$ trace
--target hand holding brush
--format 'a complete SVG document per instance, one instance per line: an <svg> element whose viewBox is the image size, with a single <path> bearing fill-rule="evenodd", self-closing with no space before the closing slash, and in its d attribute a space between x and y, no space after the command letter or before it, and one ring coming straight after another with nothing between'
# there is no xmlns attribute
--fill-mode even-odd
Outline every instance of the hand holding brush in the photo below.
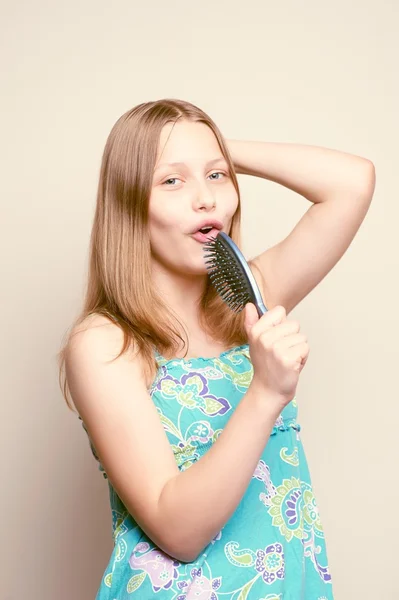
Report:
<svg viewBox="0 0 399 600"><path fill-rule="evenodd" d="M300 324L294 320L288 320L284 307L278 305L269 311L264 303L258 286L247 262L239 249L227 234L222 232L205 244L205 263L212 283L221 296L234 312L245 310L245 329L247 333L251 359L254 370L251 386L262 391L270 392L282 408L292 400L295 395L300 373L306 363L309 353L309 348L306 336L300 332Z"/></svg>

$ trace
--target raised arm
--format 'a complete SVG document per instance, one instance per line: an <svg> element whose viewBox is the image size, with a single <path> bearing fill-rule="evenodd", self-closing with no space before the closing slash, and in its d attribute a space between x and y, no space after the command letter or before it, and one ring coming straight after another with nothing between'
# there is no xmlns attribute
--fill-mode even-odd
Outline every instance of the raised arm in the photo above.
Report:
<svg viewBox="0 0 399 600"><path fill-rule="evenodd" d="M349 247L367 212L373 196L375 184L375 171L373 163L365 158L331 149L307 145L281 143L228 140L228 145L237 173L260 177L282 185L298 193L312 203L310 207L287 237L273 247L268 248L252 261L260 269L264 282L266 304L273 306L281 304L290 312L330 271Z"/></svg>

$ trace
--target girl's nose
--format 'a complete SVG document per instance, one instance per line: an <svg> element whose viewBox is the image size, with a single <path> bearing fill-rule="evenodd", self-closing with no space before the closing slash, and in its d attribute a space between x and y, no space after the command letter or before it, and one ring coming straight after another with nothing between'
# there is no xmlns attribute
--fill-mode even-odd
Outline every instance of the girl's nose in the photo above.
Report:
<svg viewBox="0 0 399 600"><path fill-rule="evenodd" d="M195 205L196 209L203 208L210 209L216 206L216 200L213 193L211 191L206 185L202 185L204 186L199 186L198 190L196 194Z"/></svg>

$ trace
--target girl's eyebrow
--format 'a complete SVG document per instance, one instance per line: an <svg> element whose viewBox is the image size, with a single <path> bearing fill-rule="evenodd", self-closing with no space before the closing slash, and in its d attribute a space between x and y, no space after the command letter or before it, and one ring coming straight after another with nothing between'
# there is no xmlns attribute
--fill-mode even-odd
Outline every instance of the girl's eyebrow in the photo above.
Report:
<svg viewBox="0 0 399 600"><path fill-rule="evenodd" d="M187 167L186 163L180 162L174 162L170 163L163 163L158 165L154 170L154 172L161 168L166 167ZM211 160L206 164L206 168L207 167L211 166L219 162L225 161L225 159L223 156Z"/></svg>

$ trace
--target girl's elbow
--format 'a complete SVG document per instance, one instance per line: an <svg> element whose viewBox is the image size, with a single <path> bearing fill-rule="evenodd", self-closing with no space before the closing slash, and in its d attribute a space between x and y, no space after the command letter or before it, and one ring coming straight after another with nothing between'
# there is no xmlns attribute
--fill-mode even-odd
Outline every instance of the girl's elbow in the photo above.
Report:
<svg viewBox="0 0 399 600"><path fill-rule="evenodd" d="M186 546L180 545L173 542L164 548L167 550L168 555L175 559L181 563L192 563L196 561L201 553L201 551L191 546Z"/></svg>
<svg viewBox="0 0 399 600"><path fill-rule="evenodd" d="M193 563L198 559L205 546L200 544L193 536L185 536L187 535L180 536L176 534L163 544L164 549L168 555L182 563Z"/></svg>
<svg viewBox="0 0 399 600"><path fill-rule="evenodd" d="M371 200L374 192L376 180L376 173L375 166L372 161L364 158L364 170L361 178L360 185L360 189L362 196Z"/></svg>

